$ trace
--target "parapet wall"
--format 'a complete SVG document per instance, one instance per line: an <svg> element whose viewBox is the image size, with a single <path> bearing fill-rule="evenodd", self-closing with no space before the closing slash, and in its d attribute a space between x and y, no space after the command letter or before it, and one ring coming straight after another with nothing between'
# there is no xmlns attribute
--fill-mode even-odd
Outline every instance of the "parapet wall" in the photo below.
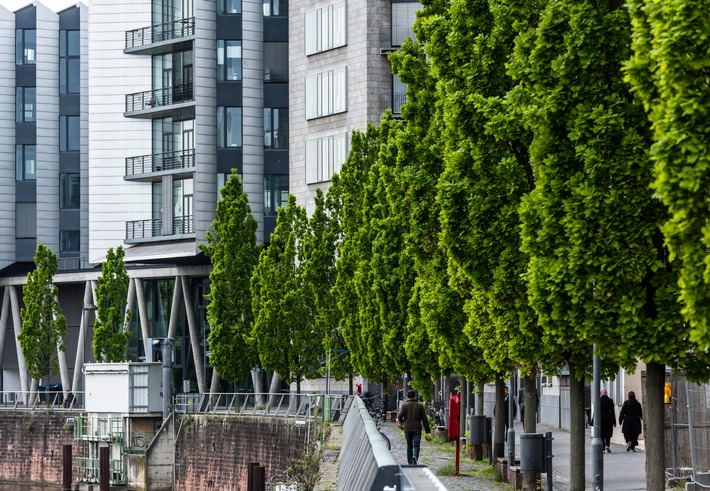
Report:
<svg viewBox="0 0 710 491"><path fill-rule="evenodd" d="M306 431L304 425L296 425L292 418L256 418L233 416L185 415L175 422L178 431L175 446L175 491L223 490L236 491L245 491L247 486L247 471L249 463L257 463L265 467L266 478L282 475L289 465L288 461L301 456L305 448L306 440Z"/></svg>
<svg viewBox="0 0 710 491"><path fill-rule="evenodd" d="M73 427L65 426L67 417L78 417L78 412L58 411L49 411L45 409L38 409L34 411L0 411L0 472L0 481L31 482L59 485L62 479L62 453L64 444L72 444L72 461L80 450L78 443L74 441Z"/></svg>

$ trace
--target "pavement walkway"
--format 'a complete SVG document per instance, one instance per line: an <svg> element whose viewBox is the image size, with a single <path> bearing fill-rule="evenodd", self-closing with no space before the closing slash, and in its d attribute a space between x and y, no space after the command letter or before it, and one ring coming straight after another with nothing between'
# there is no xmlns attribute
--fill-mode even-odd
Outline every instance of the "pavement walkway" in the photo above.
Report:
<svg viewBox="0 0 710 491"><path fill-rule="evenodd" d="M463 448L460 454L459 475L450 475L455 467L455 446L426 442L422 437L422 443L419 463L432 469L449 491L481 491L510 489L510 484L494 481L493 474L488 467L487 461L477 462L467 458ZM640 491L646 489L645 476L645 453L642 447L638 447L636 452L626 452L625 445L611 444L612 453L604 453L604 490L609 491ZM538 433L553 432L553 471L552 482L554 491L569 491L570 460L569 435L567 431L538 424L537 429ZM333 491L337 482L338 454L342 437L342 428L333 424L330 440L326 443L324 456L321 462L322 479L315 491ZM380 428L389 438L392 444L391 453L397 462L406 465L406 445L403 434L394 423L383 423ZM587 436L585 455L587 490L592 490L591 475L591 437ZM519 456L519 440L523 425L516 421L516 452ZM547 490L546 474L542 474L542 490Z"/></svg>

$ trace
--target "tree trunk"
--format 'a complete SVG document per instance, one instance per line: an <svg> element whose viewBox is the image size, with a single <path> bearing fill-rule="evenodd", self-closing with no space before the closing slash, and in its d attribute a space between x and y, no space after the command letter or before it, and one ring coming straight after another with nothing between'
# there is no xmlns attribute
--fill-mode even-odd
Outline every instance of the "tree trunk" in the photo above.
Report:
<svg viewBox="0 0 710 491"><path fill-rule="evenodd" d="M536 433L537 394L536 383L536 377L531 376L527 376L523 379L524 389L524 407L523 424L525 433ZM523 475L523 482L522 487L523 491L536 491L537 487L536 483L539 473L533 472L525 472Z"/></svg>
<svg viewBox="0 0 710 491"><path fill-rule="evenodd" d="M585 437L586 417L584 407L584 379L577 380L574 368L570 364L570 475L570 486L569 491L585 491Z"/></svg>
<svg viewBox="0 0 710 491"><path fill-rule="evenodd" d="M645 400L643 409L643 422L645 427L644 434L646 458L646 490L651 491L663 491L665 487L665 427L663 392L665 381L665 365L653 362L646 365Z"/></svg>
<svg viewBox="0 0 710 491"><path fill-rule="evenodd" d="M478 386L478 394L476 398L477 403L476 406L476 415L484 415L484 394L485 384L483 381L479 381Z"/></svg>
<svg viewBox="0 0 710 491"><path fill-rule="evenodd" d="M501 409L504 404L504 391L505 383L501 376L498 375L495 382L496 386L496 393L495 397L496 401L495 408L499 409L494 411L494 416L495 420L494 424L493 447L493 454L494 458L504 457L505 453L505 411Z"/></svg>

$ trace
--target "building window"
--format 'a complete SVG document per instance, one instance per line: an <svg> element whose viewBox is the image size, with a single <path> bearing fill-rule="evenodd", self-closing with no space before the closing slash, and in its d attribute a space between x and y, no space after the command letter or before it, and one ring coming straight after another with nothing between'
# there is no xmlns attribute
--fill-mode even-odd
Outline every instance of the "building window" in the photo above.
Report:
<svg viewBox="0 0 710 491"><path fill-rule="evenodd" d="M223 188L231 177L231 173L216 173L217 191L217 201L220 201L222 198L221 192ZM242 176L241 173L237 173L239 179L242 180Z"/></svg>
<svg viewBox="0 0 710 491"><path fill-rule="evenodd" d="M218 148L236 148L242 146L242 109L239 107L217 107L217 114Z"/></svg>
<svg viewBox="0 0 710 491"><path fill-rule="evenodd" d="M242 79L242 54L241 41L231 40L217 40L217 75L219 81L238 81Z"/></svg>
<svg viewBox="0 0 710 491"><path fill-rule="evenodd" d="M36 31L33 29L16 29L16 65L32 65L36 64Z"/></svg>
<svg viewBox="0 0 710 491"><path fill-rule="evenodd" d="M242 10L241 0L217 0L217 14L240 14Z"/></svg>
<svg viewBox="0 0 710 491"><path fill-rule="evenodd" d="M76 94L80 93L80 32L77 30L59 30L59 49L60 53L59 62L59 82L60 94Z"/></svg>
<svg viewBox="0 0 710 491"><path fill-rule="evenodd" d="M36 180L36 145L16 145L16 180L20 181L31 180Z"/></svg>
<svg viewBox="0 0 710 491"><path fill-rule="evenodd" d="M264 108L264 147L274 149L284 149L288 148L288 109L284 108Z"/></svg>
<svg viewBox="0 0 710 491"><path fill-rule="evenodd" d="M288 0L263 0L263 15L268 17L269 16L288 16Z"/></svg>
<svg viewBox="0 0 710 491"><path fill-rule="evenodd" d="M60 116L60 123L59 127L60 131L60 152L73 151L80 151L80 116Z"/></svg>
<svg viewBox="0 0 710 491"><path fill-rule="evenodd" d="M422 8L422 4L418 2L409 2L405 3L391 3L392 15L392 25L391 40L392 46L401 46L407 38L416 39L412 27L416 19L416 12Z"/></svg>
<svg viewBox="0 0 710 491"><path fill-rule="evenodd" d="M340 2L329 6L310 11L305 14L305 45L306 55L309 55L346 45L346 2Z"/></svg>
<svg viewBox="0 0 710 491"><path fill-rule="evenodd" d="M283 83L288 82L288 43L284 42L263 42L264 58L264 82L279 83Z"/></svg>
<svg viewBox="0 0 710 491"><path fill-rule="evenodd" d="M264 175L264 216L276 216L278 212L278 208L286 206L288 199L288 185L289 175Z"/></svg>
<svg viewBox="0 0 710 491"><path fill-rule="evenodd" d="M59 253L65 253L80 252L80 232L72 230L60 230L60 244Z"/></svg>
<svg viewBox="0 0 710 491"><path fill-rule="evenodd" d="M346 133L321 138L311 140L306 142L306 181L308 184L331 180L333 174L339 172L343 163L347 157L348 134Z"/></svg>
<svg viewBox="0 0 710 491"><path fill-rule="evenodd" d="M406 85L400 81L397 75L393 75L393 100L392 105L394 114L401 114L401 107L406 101Z"/></svg>
<svg viewBox="0 0 710 491"><path fill-rule="evenodd" d="M77 173L66 173L60 174L60 188L59 193L60 205L60 209L80 209L80 175Z"/></svg>
<svg viewBox="0 0 710 491"><path fill-rule="evenodd" d="M21 123L36 122L36 87L16 87L16 122Z"/></svg>
<svg viewBox="0 0 710 491"><path fill-rule="evenodd" d="M306 119L312 119L347 111L347 68L343 67L338 69L313 75L306 78Z"/></svg>
<svg viewBox="0 0 710 491"><path fill-rule="evenodd" d="M36 238L36 225L37 205L33 201L32 203L16 203L15 208L15 237L18 239Z"/></svg>

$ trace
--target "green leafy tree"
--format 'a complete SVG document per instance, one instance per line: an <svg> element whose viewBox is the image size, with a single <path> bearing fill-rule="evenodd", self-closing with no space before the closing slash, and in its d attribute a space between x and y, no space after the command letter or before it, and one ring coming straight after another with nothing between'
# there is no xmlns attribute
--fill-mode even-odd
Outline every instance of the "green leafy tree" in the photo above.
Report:
<svg viewBox="0 0 710 491"><path fill-rule="evenodd" d="M251 333L253 319L250 283L259 255L259 247L256 243L256 232L258 224L252 214L247 195L243 190L242 183L235 169L221 191L222 199L217 203L216 218L212 223L213 233L208 231L206 235L207 244L200 246L206 256L210 258L213 268L210 274L210 289L206 297L209 302L207 309L207 318L210 328L208 339L210 354L210 362L224 380L235 382L248 375L258 361L256 350L247 340Z"/></svg>
<svg viewBox="0 0 710 491"><path fill-rule="evenodd" d="M51 376L58 373L58 351L65 351L65 345L61 342L67 333L67 324L58 300L58 289L53 282L53 277L59 268L56 254L50 249L40 242L37 248L34 259L36 268L28 274L26 283L23 288L23 297L24 305L21 309L22 327L18 338L28 372L33 379L38 380L45 376L45 384L49 384Z"/></svg>
<svg viewBox="0 0 710 491"><path fill-rule="evenodd" d="M126 346L131 337L131 331L123 329L132 316L131 311L126 309L127 293L130 280L124 264L125 251L120 245L115 252L113 248L109 249L106 256L106 260L102 263L102 272L97 281L98 285L97 292L98 313L94 325L94 334L92 346L95 360L105 362L116 362L124 360Z"/></svg>
<svg viewBox="0 0 710 491"><path fill-rule="evenodd" d="M274 370L287 382L295 382L299 393L302 379L317 377L323 359L322 334L316 326L312 290L308 288L304 280L304 260L303 245L308 224L305 210L297 205L294 195L289 195L286 207L279 209L276 226L271 236L270 245L262 251L251 281L252 309L254 316L250 340L256 345L261 362L266 368Z"/></svg>

